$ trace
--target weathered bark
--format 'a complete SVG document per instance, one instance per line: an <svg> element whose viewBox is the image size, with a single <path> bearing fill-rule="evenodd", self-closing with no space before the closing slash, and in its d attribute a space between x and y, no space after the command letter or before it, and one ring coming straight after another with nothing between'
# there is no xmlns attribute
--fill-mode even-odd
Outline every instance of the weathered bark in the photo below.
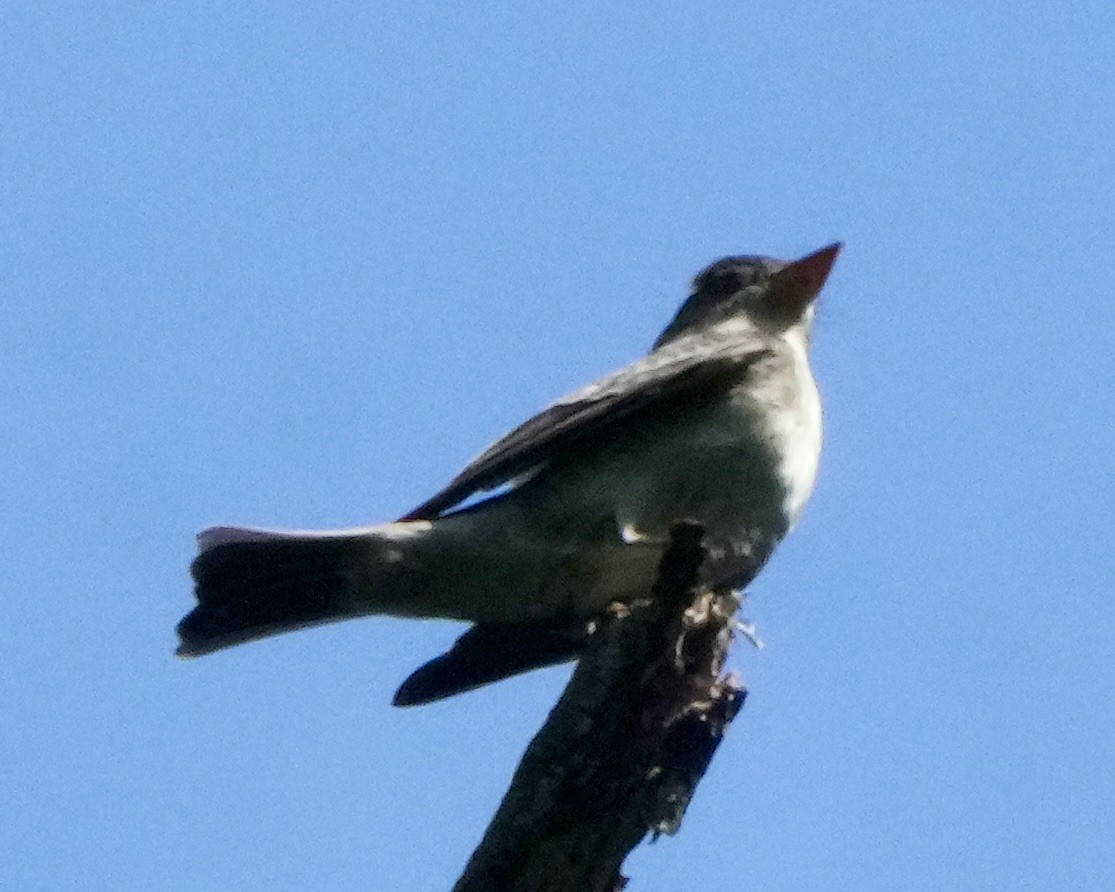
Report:
<svg viewBox="0 0 1115 892"><path fill-rule="evenodd" d="M654 590L646 601L615 608L600 620L564 694L524 754L509 790L453 892L615 892L626 883L620 871L624 858L648 832L674 834L726 728L742 704L746 692L737 679L721 677L739 599L731 592L698 588L698 573L705 554L700 526L685 521L674 526Z"/></svg>

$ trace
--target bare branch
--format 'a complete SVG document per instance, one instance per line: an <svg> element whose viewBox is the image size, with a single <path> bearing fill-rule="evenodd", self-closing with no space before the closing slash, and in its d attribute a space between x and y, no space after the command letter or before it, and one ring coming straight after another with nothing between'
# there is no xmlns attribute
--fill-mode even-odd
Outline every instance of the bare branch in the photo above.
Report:
<svg viewBox="0 0 1115 892"><path fill-rule="evenodd" d="M721 677L739 599L731 592L698 588L698 576L705 554L702 528L693 522L676 523L651 598L628 606L616 605L598 624L561 699L524 754L509 790L453 892L615 892L626 883L619 870L626 856L646 834L676 833L687 807L727 727L741 706L746 693L738 679Z"/></svg>

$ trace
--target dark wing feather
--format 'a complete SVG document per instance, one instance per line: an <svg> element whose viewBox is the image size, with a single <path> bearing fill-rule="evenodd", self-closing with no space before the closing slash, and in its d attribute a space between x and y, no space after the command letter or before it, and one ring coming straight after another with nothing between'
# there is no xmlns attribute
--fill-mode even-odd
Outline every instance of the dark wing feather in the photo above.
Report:
<svg viewBox="0 0 1115 892"><path fill-rule="evenodd" d="M640 360L556 402L493 444L470 464L441 491L400 519L404 520L433 519L476 493L496 488L533 469L574 442L660 400L690 392L697 392L737 382L768 345L758 332L724 338L696 354L690 338L684 338L660 348Z"/></svg>
<svg viewBox="0 0 1115 892"><path fill-rule="evenodd" d="M449 651L421 666L406 679L395 695L393 703L397 706L419 705L457 694L534 669L575 659L581 650L588 635L587 622L582 620L511 623L484 623L473 626L459 638Z"/></svg>

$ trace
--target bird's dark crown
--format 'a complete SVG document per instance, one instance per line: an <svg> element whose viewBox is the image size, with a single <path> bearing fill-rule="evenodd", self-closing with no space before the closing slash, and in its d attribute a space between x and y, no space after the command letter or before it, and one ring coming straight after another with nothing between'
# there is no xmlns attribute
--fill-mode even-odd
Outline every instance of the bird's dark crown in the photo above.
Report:
<svg viewBox="0 0 1115 892"><path fill-rule="evenodd" d="M768 257L756 256L729 256L716 261L708 266L693 279L693 296L703 295L707 298L729 298L737 292L754 285L761 285L768 281L770 276L784 267L785 263Z"/></svg>
<svg viewBox="0 0 1115 892"><path fill-rule="evenodd" d="M767 257L757 256L729 256L713 262L693 279L693 292L655 343L656 347L687 333L711 326L736 316L745 316L759 322L756 316L763 311L763 299L769 290L771 277L786 266L784 262Z"/></svg>

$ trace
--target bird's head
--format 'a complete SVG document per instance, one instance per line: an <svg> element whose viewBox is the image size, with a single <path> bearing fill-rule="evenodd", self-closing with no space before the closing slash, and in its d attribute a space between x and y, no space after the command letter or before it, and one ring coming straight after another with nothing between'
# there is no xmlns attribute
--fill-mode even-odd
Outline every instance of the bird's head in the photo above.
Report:
<svg viewBox="0 0 1115 892"><path fill-rule="evenodd" d="M656 347L680 337L738 318L766 331L779 334L794 328L801 329L807 335L812 323L814 302L825 282L841 247L841 243L835 243L795 261L785 261L759 256L732 256L716 261L694 278L692 293L656 342Z"/></svg>

